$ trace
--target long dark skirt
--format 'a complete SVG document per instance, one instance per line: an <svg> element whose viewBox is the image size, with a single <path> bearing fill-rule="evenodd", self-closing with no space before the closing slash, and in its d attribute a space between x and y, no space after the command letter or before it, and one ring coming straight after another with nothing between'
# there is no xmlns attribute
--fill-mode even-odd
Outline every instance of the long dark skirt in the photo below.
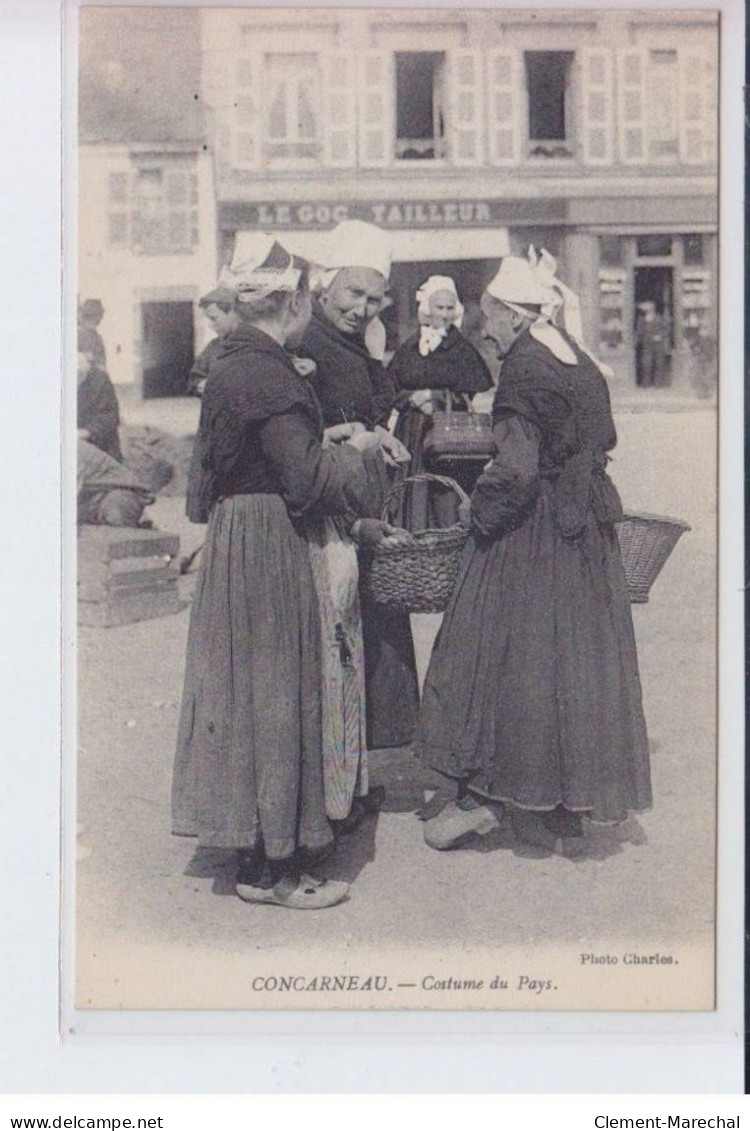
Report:
<svg viewBox="0 0 750 1131"><path fill-rule="evenodd" d="M364 648L366 692L367 747L371 750L398 747L412 743L419 711L419 689L414 646L409 614L378 605L370 599L365 588L360 586L360 599ZM375 502L373 516L380 517L380 508L390 486L387 470L383 464L377 468L373 494Z"/></svg>
<svg viewBox="0 0 750 1131"><path fill-rule="evenodd" d="M518 528L494 540L472 537L467 545L460 576L437 639L425 683L416 752L434 768L454 778L469 778L475 792L529 809L550 810L561 804L574 811L589 811L595 820L617 821L629 811L650 808L651 796L648 746L628 594L614 528L600 526L592 516L581 542L566 542L559 534L544 490L531 516Z"/></svg>
<svg viewBox="0 0 750 1131"><path fill-rule="evenodd" d="M332 840L325 810L321 748L321 651L319 617L306 541L293 527L281 498L269 494L231 497L217 504L211 511L191 615L184 688L173 782L173 833L198 837L202 844L223 847L253 847L262 843L268 858L285 859L299 847L318 848Z"/></svg>

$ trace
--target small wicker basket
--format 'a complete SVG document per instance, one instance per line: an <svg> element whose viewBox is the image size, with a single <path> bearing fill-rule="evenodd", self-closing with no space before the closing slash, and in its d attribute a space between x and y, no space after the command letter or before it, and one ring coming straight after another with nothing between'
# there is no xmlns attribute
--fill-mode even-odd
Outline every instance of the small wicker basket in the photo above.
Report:
<svg viewBox="0 0 750 1131"><path fill-rule="evenodd" d="M412 534L408 542L378 547L366 554L363 571L366 590L376 603L411 613L441 612L445 609L456 582L462 553L469 536L469 527L457 524L447 528L427 530ZM402 479L392 487L385 499L382 514L383 521L387 519L390 505L397 494L411 483L425 481L438 483L455 491L462 503L468 502L468 497L461 487L449 477L423 473Z"/></svg>
<svg viewBox="0 0 750 1131"><path fill-rule="evenodd" d="M616 527L631 603L647 603L653 584L682 534L690 530L690 526L682 520L661 516L626 512L625 516Z"/></svg>

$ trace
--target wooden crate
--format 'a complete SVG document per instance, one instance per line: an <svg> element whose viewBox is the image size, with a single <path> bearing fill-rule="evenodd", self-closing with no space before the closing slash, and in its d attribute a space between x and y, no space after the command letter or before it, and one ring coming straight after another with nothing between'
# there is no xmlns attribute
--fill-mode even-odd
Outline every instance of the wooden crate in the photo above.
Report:
<svg viewBox="0 0 750 1131"><path fill-rule="evenodd" d="M172 614L181 608L178 587L179 537L158 531L92 526L81 526L78 535L78 623L83 625L112 626Z"/></svg>

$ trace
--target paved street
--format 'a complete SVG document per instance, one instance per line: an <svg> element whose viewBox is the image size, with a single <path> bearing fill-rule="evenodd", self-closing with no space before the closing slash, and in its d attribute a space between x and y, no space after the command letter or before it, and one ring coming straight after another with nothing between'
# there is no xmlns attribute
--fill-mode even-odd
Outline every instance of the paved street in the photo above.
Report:
<svg viewBox="0 0 750 1131"><path fill-rule="evenodd" d="M652 946L707 941L713 924L715 669L714 665L715 417L711 410L687 412L622 414L617 419L620 441L612 471L628 508L683 517L694 527L677 547L647 605L634 610L653 759L654 810L618 829L591 829L584 854L572 859L519 846L506 828L460 852L438 854L426 847L413 810L437 784L404 751L379 753L372 758L372 777L388 789L385 810L345 841L328 874L353 881L352 899L336 909L303 915L244 905L232 894L232 858L219 852L196 851L193 842L169 834L169 790L193 575L182 580L186 607L178 615L117 628L80 630L79 757L78 775L81 860L78 867L79 964L87 980L81 987L79 1005L156 1005L169 1003L169 969L154 958L177 947L230 978L241 976L248 954L292 946L332 951L361 947L452 948L468 940L476 947L534 947L563 942L595 946L600 939ZM183 498L160 498L152 513L160 527L180 533L184 551L199 543L203 532L182 520ZM414 617L414 629L423 673L439 617ZM141 973L135 983L131 971L136 958Z"/></svg>

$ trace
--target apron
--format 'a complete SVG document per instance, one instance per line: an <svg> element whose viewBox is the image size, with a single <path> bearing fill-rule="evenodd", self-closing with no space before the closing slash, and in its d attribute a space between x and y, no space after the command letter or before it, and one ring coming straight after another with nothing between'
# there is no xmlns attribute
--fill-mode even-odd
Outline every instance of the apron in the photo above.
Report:
<svg viewBox="0 0 750 1131"><path fill-rule="evenodd" d="M314 583L319 605L322 645L322 743L326 813L330 820L343 820L349 815L354 797L368 793L366 749L366 732L364 654L358 587L359 576L356 546L332 518L326 518L306 533Z"/></svg>

